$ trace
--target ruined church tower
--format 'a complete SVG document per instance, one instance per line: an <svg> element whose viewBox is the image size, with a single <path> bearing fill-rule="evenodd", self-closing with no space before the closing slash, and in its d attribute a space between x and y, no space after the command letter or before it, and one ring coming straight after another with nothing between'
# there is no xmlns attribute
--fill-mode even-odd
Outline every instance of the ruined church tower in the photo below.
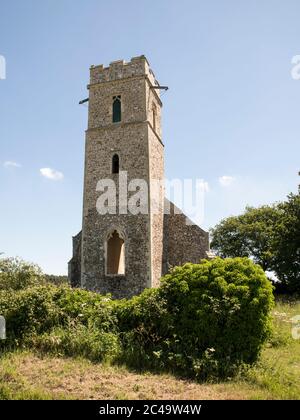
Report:
<svg viewBox="0 0 300 420"><path fill-rule="evenodd" d="M73 237L73 256L69 263L69 279L72 286L85 288L102 294L111 293L114 298L124 298L139 294L146 288L157 287L161 278L171 267L189 262L196 263L207 256L209 245L208 233L190 221L175 205L164 198L164 148L162 140L160 87L144 56L133 58L127 63L120 61L112 62L108 67L92 66L90 70L89 97L88 128L86 134L82 231ZM114 211L99 213L99 199L108 190L102 185L114 185L116 189L115 202L109 201L108 207ZM146 193L147 203L143 201L141 208L135 207L135 213L129 210L130 199L136 195L141 179L147 187ZM121 192L120 181L124 185L124 175L128 200L120 202ZM138 179L138 187L134 184Z"/></svg>
<svg viewBox="0 0 300 420"><path fill-rule="evenodd" d="M106 69L102 66L92 66L90 70L88 127L86 135L82 239L81 250L81 286L102 293L111 293L116 297L130 296L140 293L144 288L156 286L162 274L163 232L163 205L157 214L152 214L150 202L152 192L150 179L164 179L164 149L161 137L161 109L162 105L159 94L158 84L145 57L133 58L128 64L122 61L112 62ZM118 183L120 172L126 172L128 185L132 179L144 179L149 187L149 214L120 214ZM111 179L117 184L117 213L100 215L95 206L100 193L97 189L97 182L103 179Z"/></svg>

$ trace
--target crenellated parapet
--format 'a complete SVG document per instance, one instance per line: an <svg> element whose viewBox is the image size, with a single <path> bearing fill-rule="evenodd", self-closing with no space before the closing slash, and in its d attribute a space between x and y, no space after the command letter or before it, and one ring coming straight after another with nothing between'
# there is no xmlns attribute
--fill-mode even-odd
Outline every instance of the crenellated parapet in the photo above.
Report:
<svg viewBox="0 0 300 420"><path fill-rule="evenodd" d="M143 54L142 56L132 58L129 62L125 62L124 60L112 61L108 67L104 67L104 65L98 65L90 67L90 85L106 82L115 81L119 79L124 79L132 77L143 76L147 76L150 82L153 86L157 86L158 84L146 58Z"/></svg>

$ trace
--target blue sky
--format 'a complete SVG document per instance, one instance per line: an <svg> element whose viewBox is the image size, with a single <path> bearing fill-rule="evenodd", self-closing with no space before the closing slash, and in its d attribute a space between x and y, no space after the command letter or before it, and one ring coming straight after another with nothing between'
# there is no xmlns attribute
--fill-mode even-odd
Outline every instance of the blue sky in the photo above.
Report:
<svg viewBox="0 0 300 420"><path fill-rule="evenodd" d="M55 0L0 0L0 54L6 58L6 80L0 80L0 250L7 256L19 256L37 263L48 273L63 274L67 272L67 262L71 255L71 237L81 229L84 145L84 131L87 125L87 108L78 105L79 100L86 97L90 64L108 64L112 61L145 54L161 84L170 86L163 98L163 140L165 144L166 178L203 178L210 187L206 194L203 227L208 228L230 214L238 214L247 205L265 204L284 199L289 192L297 191L300 149L300 81L291 77L292 57L300 53L300 2L296 0L225 1L173 0L149 1ZM41 168L51 168L64 175L56 174L58 179L49 179L49 173L40 173Z"/></svg>

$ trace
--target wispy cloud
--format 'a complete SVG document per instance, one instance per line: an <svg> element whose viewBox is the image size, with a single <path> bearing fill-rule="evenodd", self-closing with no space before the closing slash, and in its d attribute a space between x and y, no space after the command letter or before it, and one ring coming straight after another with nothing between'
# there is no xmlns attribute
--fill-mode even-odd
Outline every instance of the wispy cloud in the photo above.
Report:
<svg viewBox="0 0 300 420"><path fill-rule="evenodd" d="M235 178L231 176L224 175L224 176L219 177L219 184L223 187L229 187L235 180Z"/></svg>
<svg viewBox="0 0 300 420"><path fill-rule="evenodd" d="M50 168L41 168L40 171L41 175L48 179L56 181L62 180L64 177L63 173Z"/></svg>
<svg viewBox="0 0 300 420"><path fill-rule="evenodd" d="M5 161L3 164L3 166L7 168L10 167L20 168L22 165L14 161Z"/></svg>

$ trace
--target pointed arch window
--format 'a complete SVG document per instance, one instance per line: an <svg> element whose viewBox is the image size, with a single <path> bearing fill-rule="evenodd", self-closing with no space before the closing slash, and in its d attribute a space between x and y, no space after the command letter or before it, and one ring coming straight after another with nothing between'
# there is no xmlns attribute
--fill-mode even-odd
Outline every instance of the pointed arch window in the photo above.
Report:
<svg viewBox="0 0 300 420"><path fill-rule="evenodd" d="M114 174L118 174L119 172L119 158L118 154L114 154L112 158L112 173Z"/></svg>
<svg viewBox="0 0 300 420"><path fill-rule="evenodd" d="M125 275L125 245L124 240L117 230L113 230L108 236L106 246L107 253L106 258L106 274L111 275Z"/></svg>
<svg viewBox="0 0 300 420"><path fill-rule="evenodd" d="M121 96L119 95L113 97L113 123L116 123L121 121Z"/></svg>

